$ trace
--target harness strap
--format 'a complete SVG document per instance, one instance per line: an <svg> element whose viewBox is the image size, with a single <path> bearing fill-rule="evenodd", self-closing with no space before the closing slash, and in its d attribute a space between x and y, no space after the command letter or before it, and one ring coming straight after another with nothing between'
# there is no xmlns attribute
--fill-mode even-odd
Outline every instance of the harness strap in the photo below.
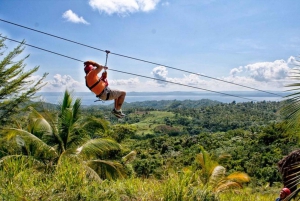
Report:
<svg viewBox="0 0 300 201"><path fill-rule="evenodd" d="M102 95L107 89L106 87L100 94L96 95L96 97L100 99L100 98ZM108 100L110 96L110 92L108 92L105 100Z"/></svg>
<svg viewBox="0 0 300 201"><path fill-rule="evenodd" d="M106 100L108 100L110 96L110 92L108 92L107 95Z"/></svg>
<svg viewBox="0 0 300 201"><path fill-rule="evenodd" d="M86 86L91 90L102 80L100 79L90 87L88 86L87 79L86 82Z"/></svg>

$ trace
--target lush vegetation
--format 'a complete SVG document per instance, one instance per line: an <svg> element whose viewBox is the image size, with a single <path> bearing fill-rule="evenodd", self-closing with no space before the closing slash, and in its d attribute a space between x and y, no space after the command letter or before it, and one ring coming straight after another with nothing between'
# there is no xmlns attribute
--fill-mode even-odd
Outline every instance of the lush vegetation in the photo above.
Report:
<svg viewBox="0 0 300 201"><path fill-rule="evenodd" d="M67 163L57 163L59 157L55 154L52 161L40 154L34 154L34 145L25 146L25 141L20 139L21 134L19 129L13 136L10 129L3 129L2 136L5 137L9 136L9 146L2 150L2 178L6 180L1 187L6 196L11 195L15 198L33 198L38 199L39 196L45 200L52 198L59 199L92 199L96 196L113 200L123 199L166 200L226 200L226 196L239 200L246 196L253 200L273 200L281 187L282 180L277 168L277 162L290 152L298 148L298 138L294 130L288 127L280 117L278 113L281 103L277 102L210 104L197 107L180 109L168 107L164 110L142 106L133 110L129 107L124 107L129 116L123 121L117 121L109 114L110 108L89 107L76 111L82 116L74 121L65 119L72 117L71 113L61 114L63 108L69 112L74 110L74 105L70 101L71 96L67 91L64 98L68 100L69 106L56 105L56 109L44 110L49 106L36 107L37 111L32 108L28 111L27 120L18 124L22 128L33 131L39 128L36 123L40 117L41 124L47 122L44 116L59 118L51 122L59 122L60 129L52 128L49 132L56 129L62 136L67 123L72 123L65 132L79 136L81 140L94 139L104 140L109 139L117 142L116 147L102 156L99 151L98 156L89 155L89 159L102 161L106 158L110 160L108 164L117 164L114 169L118 170L123 179L107 180L105 176L99 179L91 178L84 158L77 159L76 153L70 152L70 157L63 158ZM241 181L247 182L236 186L245 187L236 194L232 194L234 191L224 192L213 191L205 181L208 176L200 172L205 169L198 156L205 153L212 162L212 166L223 172L224 178L230 175L247 174L250 179L249 183L245 176ZM227 126L218 127L225 131L212 131L215 116L220 121L227 121ZM47 167L40 173L41 166L34 166L36 160L40 155ZM21 175L32 178L32 186L27 186L28 182L18 179ZM34 156L31 160L18 157L7 157L13 155L20 156L20 152L23 156L29 153ZM18 193L14 191L17 185L23 185L24 191ZM44 179L43 185L35 185L42 174ZM244 125L240 128L230 129L234 121L236 125ZM252 118L255 123L244 123L246 118ZM42 132L46 132L51 126L49 122L49 126L43 126ZM185 103L179 101L169 101L170 105L176 104ZM108 170L98 169L93 166L100 174ZM205 115L204 111L215 111L210 115ZM135 153L125 159L124 155L130 155L134 149ZM229 115L221 117L226 110ZM203 122L197 121L200 115ZM80 143L72 149L78 149ZM38 174L32 177L32 172ZM57 149L60 145L52 146ZM48 164L50 160L53 168ZM34 135L39 136L40 132ZM63 186L71 189L64 189ZM194 125L194 121L199 123ZM20 137L12 140L16 136ZM11 170L11 174L6 173ZM97 193L92 193L95 189Z"/></svg>
<svg viewBox="0 0 300 201"><path fill-rule="evenodd" d="M149 101L124 104L123 110L128 114L123 120L118 120L110 114L111 106L98 106L82 107L80 99L73 100L72 93L66 90L62 102L55 105L45 103L35 104L26 101L41 87L42 79L28 88L32 89L23 95L22 104L11 94L18 93L18 87L8 92L8 84L1 84L0 91L5 92L6 96L0 97L0 114L8 114L0 130L0 200L212 200L231 200L235 201L250 200L273 200L277 197L282 186L282 175L278 172L277 164L282 158L299 147L299 138L296 124L292 128L279 113L283 102L252 102L238 103L234 102L227 104L209 100L189 101ZM2 62L1 73L9 72L12 67L17 66L22 67L24 59L19 62ZM22 45L14 49L12 55L22 52ZM27 80L37 69L25 74ZM16 110L9 110L8 104L16 105ZM22 69L14 72L15 76L22 75ZM4 61L11 59L15 57L4 57ZM17 86L24 82L16 82Z"/></svg>
<svg viewBox="0 0 300 201"><path fill-rule="evenodd" d="M256 192L249 188L239 191L239 193L231 192L219 194L213 192L196 185L192 185L189 181L191 178L188 172L177 173L171 172L161 180L151 178L145 179L137 177L132 177L120 180L105 180L100 183L93 180L87 179L85 169L76 162L71 159L66 159L61 165L57 167L55 171L45 172L34 171L32 162L27 160L9 160L2 164L0 174L1 181L0 188L1 192L0 197L3 200L95 200L147 200L151 201L156 200L223 200L242 201L246 198L250 201L274 200L279 189Z"/></svg>
<svg viewBox="0 0 300 201"><path fill-rule="evenodd" d="M0 63L0 101L1 99L0 108L0 122L2 125L7 122L11 121L11 117L19 113L23 108L21 104L33 98L34 94L44 86L43 80L47 74L45 73L42 78L35 80L31 78L33 74L37 71L39 67L37 66L30 70L25 71L25 66L26 66L24 62L29 55L28 55L23 58L19 58L24 49L23 44L21 44L15 48L11 51L7 53L7 48L4 43L5 39L1 38L0 41L0 55L2 59ZM13 59L19 59L16 61Z"/></svg>

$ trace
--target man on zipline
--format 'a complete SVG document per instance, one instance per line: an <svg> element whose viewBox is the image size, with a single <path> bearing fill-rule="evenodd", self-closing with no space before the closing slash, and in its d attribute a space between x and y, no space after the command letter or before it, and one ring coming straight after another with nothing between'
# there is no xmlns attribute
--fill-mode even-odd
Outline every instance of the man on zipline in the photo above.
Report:
<svg viewBox="0 0 300 201"><path fill-rule="evenodd" d="M126 92L124 91L109 89L108 84L106 77L107 75L106 71L108 67L100 65L97 63L93 61L87 61L85 62L84 63L84 70L86 74L85 78L86 82L86 86L94 93L95 93L98 98L102 100L114 100L114 108L112 112L116 117L121 118L125 117L125 115L122 111L121 108L124 101L125 100ZM101 77L99 78L98 74L102 71L103 68L105 72L103 72Z"/></svg>

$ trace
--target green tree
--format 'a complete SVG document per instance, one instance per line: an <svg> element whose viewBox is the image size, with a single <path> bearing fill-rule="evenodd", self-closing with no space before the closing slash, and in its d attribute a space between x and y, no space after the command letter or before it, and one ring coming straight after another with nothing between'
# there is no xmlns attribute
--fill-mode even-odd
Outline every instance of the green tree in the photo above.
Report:
<svg viewBox="0 0 300 201"><path fill-rule="evenodd" d="M215 193L217 193L233 189L242 188L242 184L250 181L250 179L248 175L244 173L240 172L234 172L228 175L226 173L226 169L215 161L211 159L211 157L208 152L206 152L200 145L201 153L197 155L197 161L200 165L201 169L195 172L195 178L197 182L198 180L199 185L206 189ZM199 180L196 179L198 178Z"/></svg>
<svg viewBox="0 0 300 201"><path fill-rule="evenodd" d="M125 139L132 137L136 134L137 128L136 126L127 124L121 125L123 124L117 124L112 127L112 132L111 130L110 136L118 142L120 142L119 143Z"/></svg>
<svg viewBox="0 0 300 201"><path fill-rule="evenodd" d="M0 92L0 122L2 126L9 121L13 115L18 114L21 108L22 104L30 100L35 94L39 90L46 84L43 81L47 74L45 73L41 78L37 80L33 80L32 77L33 73L37 72L39 65L30 70L25 71L25 66L24 61L30 56L28 55L17 61L13 60L22 53L24 49L24 41L10 52L6 54L5 52L7 48L4 43L6 39L1 39L0 42Z"/></svg>
<svg viewBox="0 0 300 201"><path fill-rule="evenodd" d="M42 164L60 164L64 157L75 157L85 166L89 175L93 178L98 179L115 178L124 176L123 167L119 162L105 160L110 151L115 150L120 150L121 146L113 140L100 138L90 139L89 135L84 130L89 127L89 124L95 125L95 122L89 121L80 117L80 107L81 103L80 99L76 99L74 103L70 93L66 89L62 103L60 105L60 110L58 114L45 113L44 116L42 115L31 107L27 129L17 128L4 129L2 134L6 139L8 141L14 139L19 146L22 153L28 157L33 158L40 162Z"/></svg>

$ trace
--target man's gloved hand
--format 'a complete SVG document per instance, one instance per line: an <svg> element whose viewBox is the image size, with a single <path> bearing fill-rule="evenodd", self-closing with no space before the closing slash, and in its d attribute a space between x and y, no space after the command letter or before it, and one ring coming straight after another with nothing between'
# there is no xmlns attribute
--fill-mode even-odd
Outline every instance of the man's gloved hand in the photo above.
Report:
<svg viewBox="0 0 300 201"><path fill-rule="evenodd" d="M85 60L84 65L91 65L95 66L97 63L93 61L89 60L87 61L86 62Z"/></svg>

